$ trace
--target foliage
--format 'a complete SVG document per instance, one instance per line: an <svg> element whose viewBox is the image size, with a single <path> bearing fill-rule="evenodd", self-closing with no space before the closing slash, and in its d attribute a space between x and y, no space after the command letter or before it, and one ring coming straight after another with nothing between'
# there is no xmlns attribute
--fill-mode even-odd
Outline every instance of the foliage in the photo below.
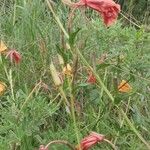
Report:
<svg viewBox="0 0 150 150"><path fill-rule="evenodd" d="M69 140L71 143L76 144L76 137L74 129L74 124L67 111L62 101L61 93L57 86L56 88L50 75L49 65L53 59L57 68L61 73L61 66L59 66L56 55L59 47L63 49L61 32L44 2L35 0L27 1L16 0L16 3L8 8L1 7L0 26L0 31L1 39L6 43L8 47L14 48L20 52L22 56L22 62L17 66L13 65L2 55L0 55L0 81L6 82L7 89L4 95L0 97L0 149L10 149L14 150L14 145L19 150L28 150L38 148L40 144L46 144L51 140L58 139ZM115 99L115 103L126 111L127 109L127 115L146 140L150 141L150 121L149 80L150 76L149 63L149 48L150 34L145 32L142 28L137 30L133 27L122 27L121 21L118 21L117 24L107 29L98 17L92 13L92 17L87 19L83 16L81 16L79 11L76 11L76 16L73 21L74 26L70 35L73 35L69 41L72 45L76 44L80 49L84 56L102 79L104 83ZM75 111L77 118L77 124L80 138L90 131L96 131L105 135L114 142L117 146L123 150L129 149L139 149L146 150L145 146L133 132L125 121L123 117L109 99L103 88L96 84L87 84L87 68L79 58L77 75L73 93L75 94ZM121 93L117 91L116 87L122 79L128 80L133 89L132 93ZM69 9L60 4L55 10L66 28L67 28L66 18ZM68 82L69 78L64 79L63 89L68 99L70 98ZM109 145L105 144L101 144L94 149L110 149ZM103 64L99 64L103 54L107 54ZM53 149L68 149L61 146L54 146ZM67 62L74 66L74 57L72 62L69 57ZM48 89L43 88L42 83L48 84Z"/></svg>
<svg viewBox="0 0 150 150"><path fill-rule="evenodd" d="M140 23L147 24L147 26L150 22L150 16L149 18L150 14L149 10L150 8L150 4L149 0L144 0L140 1L140 0L139 1L135 0L125 1L127 0L116 0L121 4L123 11L127 13L131 20L133 19L135 21L136 18Z"/></svg>

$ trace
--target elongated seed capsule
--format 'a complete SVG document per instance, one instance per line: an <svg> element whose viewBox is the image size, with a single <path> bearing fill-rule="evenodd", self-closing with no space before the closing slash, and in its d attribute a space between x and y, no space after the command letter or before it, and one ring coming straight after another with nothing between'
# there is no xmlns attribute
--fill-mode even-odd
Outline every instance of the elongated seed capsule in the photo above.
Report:
<svg viewBox="0 0 150 150"><path fill-rule="evenodd" d="M64 61L62 56L59 54L58 53L58 57L59 63L60 65L64 65Z"/></svg>
<svg viewBox="0 0 150 150"><path fill-rule="evenodd" d="M52 77L53 80L55 85L58 86L60 86L62 84L61 79L60 79L57 71L52 61L50 65L50 70Z"/></svg>

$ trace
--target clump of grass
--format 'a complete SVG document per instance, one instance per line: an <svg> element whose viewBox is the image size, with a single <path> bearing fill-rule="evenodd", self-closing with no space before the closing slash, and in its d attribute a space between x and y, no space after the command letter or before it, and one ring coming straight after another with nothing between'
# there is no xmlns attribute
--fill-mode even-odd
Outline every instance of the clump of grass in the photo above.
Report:
<svg viewBox="0 0 150 150"><path fill-rule="evenodd" d="M4 15L0 15L0 32L1 38L9 48L14 48L20 52L22 56L22 61L20 65L13 67L5 57L1 54L0 69L0 81L6 82L7 89L4 95L0 97L1 102L0 109L1 118L0 133L0 149L18 149L25 150L38 148L40 144L45 144L50 141L58 139L70 141L73 145L77 144L76 139L76 135L79 139L90 131L102 133L118 147L122 149L147 149L146 147L132 130L128 124L132 122L142 137L149 143L150 139L149 114L149 77L150 71L148 70L149 62L149 45L150 35L142 29L137 30L133 27L126 27L122 28L121 22L107 29L102 24L99 18L95 14L88 20L81 16L78 10L73 22L70 35L78 31L77 27L82 27L70 43L64 36L58 25L55 21L52 14L48 9L47 4L40 1L33 0L32 2L28 1L16 1L14 5L9 6L10 13L3 13L5 9L0 9ZM63 79L62 92L54 85L53 80L50 74L50 64L52 60L58 72L62 72L62 68L56 56L58 52L61 54L65 60L65 64L69 63L74 71L75 78L72 83L72 77L66 77ZM67 31L67 26L66 19L70 10L61 4L54 10ZM117 87L123 78L131 85L133 89L131 93L122 93L118 92ZM88 69L92 69L98 78L100 77L105 87L98 83L92 84L87 84L88 73ZM64 103L64 94L68 101L72 100L72 106L75 117L73 121L70 113ZM109 145L104 143L94 148L96 149L110 149ZM116 107L122 109L131 121L126 123L125 118ZM71 51L66 49L66 42L72 44L73 56ZM54 149L66 149L68 148L57 144ZM79 57L79 53L74 50L76 46L82 54L83 58ZM113 98L113 102L111 102L109 93ZM88 65L83 61L88 59Z"/></svg>

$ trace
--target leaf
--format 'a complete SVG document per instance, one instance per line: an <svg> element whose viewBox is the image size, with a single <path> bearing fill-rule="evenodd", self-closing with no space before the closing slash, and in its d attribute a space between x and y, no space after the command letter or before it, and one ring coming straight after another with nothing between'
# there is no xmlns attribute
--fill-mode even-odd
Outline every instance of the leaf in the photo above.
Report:
<svg viewBox="0 0 150 150"><path fill-rule="evenodd" d="M107 67L111 65L109 64L104 63L102 64L96 65L96 68L97 70L106 68Z"/></svg>
<svg viewBox="0 0 150 150"><path fill-rule="evenodd" d="M65 64L69 63L69 59L70 60L72 56L70 52L68 50L66 53L65 49L59 47L61 46L57 45L56 46L56 47L58 54L62 56Z"/></svg>
<svg viewBox="0 0 150 150"><path fill-rule="evenodd" d="M135 78L134 73L133 71L130 71L130 80L134 82L135 82Z"/></svg>
<svg viewBox="0 0 150 150"><path fill-rule="evenodd" d="M69 43L72 47L74 45L75 41L75 39L78 33L81 29L82 28L78 28L77 31L76 31L72 33L70 33L69 39Z"/></svg>
<svg viewBox="0 0 150 150"><path fill-rule="evenodd" d="M89 83L82 83L77 86L79 87L85 87L89 85Z"/></svg>

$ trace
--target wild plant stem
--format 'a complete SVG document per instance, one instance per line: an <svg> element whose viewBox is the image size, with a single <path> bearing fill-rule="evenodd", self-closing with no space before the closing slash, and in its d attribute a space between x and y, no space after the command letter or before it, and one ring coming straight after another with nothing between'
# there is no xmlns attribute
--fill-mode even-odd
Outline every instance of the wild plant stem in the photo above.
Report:
<svg viewBox="0 0 150 150"><path fill-rule="evenodd" d="M69 35L68 34L64 28L60 20L57 16L53 9L51 4L50 4L49 0L46 0L47 3L49 8L52 13L54 18L58 24L60 28L63 32L64 34L67 38L68 39L69 39Z"/></svg>
<svg viewBox="0 0 150 150"><path fill-rule="evenodd" d="M20 109L18 113L18 117L19 116L21 112L30 99L30 98L35 91L39 86L41 84L41 80L40 82L35 85L35 86L29 94L27 98L25 100Z"/></svg>
<svg viewBox="0 0 150 150"><path fill-rule="evenodd" d="M45 149L47 149L53 144L64 144L68 146L71 150L75 150L74 146L71 145L68 141L60 140L56 140L52 141L46 145Z"/></svg>
<svg viewBox="0 0 150 150"><path fill-rule="evenodd" d="M13 18L13 27L15 25L16 19L16 0L15 0L14 5Z"/></svg>
<svg viewBox="0 0 150 150"><path fill-rule="evenodd" d="M106 139L104 139L104 141L110 144L114 150L117 150L116 146L110 141Z"/></svg>
<svg viewBox="0 0 150 150"><path fill-rule="evenodd" d="M78 146L79 144L79 150L81 149L80 146L80 141L78 128L76 120L75 110L74 106L75 108L74 95L73 94L72 83L69 77L68 78L68 84L70 91L70 98L71 102L70 100L71 104L71 111L73 122L76 135Z"/></svg>
<svg viewBox="0 0 150 150"><path fill-rule="evenodd" d="M127 114L129 107L131 98L130 100L130 97L129 97L127 106L125 112L125 114ZM120 133L120 131L118 131L117 134L117 136L114 141L114 144L116 144L118 138ZM121 129L124 123L125 118L124 117L121 121L120 126Z"/></svg>
<svg viewBox="0 0 150 150"><path fill-rule="evenodd" d="M13 101L15 101L14 90L13 89L13 85L12 74L12 70L10 68L9 73L9 79L11 91L11 93Z"/></svg>
<svg viewBox="0 0 150 150"><path fill-rule="evenodd" d="M62 87L60 85L59 90L64 100L64 103L68 108L70 105L67 98L65 93Z"/></svg>

